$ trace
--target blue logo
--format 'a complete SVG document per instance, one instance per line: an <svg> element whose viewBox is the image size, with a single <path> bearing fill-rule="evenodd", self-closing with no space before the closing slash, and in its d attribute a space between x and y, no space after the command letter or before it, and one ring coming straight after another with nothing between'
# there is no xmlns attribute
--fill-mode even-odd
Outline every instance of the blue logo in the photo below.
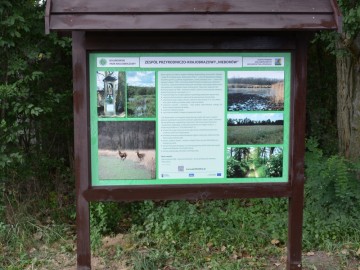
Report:
<svg viewBox="0 0 360 270"><path fill-rule="evenodd" d="M194 173L189 173L189 177L194 177Z"/></svg>
<svg viewBox="0 0 360 270"><path fill-rule="evenodd" d="M221 176L223 174L221 173L217 173L217 176Z"/></svg>

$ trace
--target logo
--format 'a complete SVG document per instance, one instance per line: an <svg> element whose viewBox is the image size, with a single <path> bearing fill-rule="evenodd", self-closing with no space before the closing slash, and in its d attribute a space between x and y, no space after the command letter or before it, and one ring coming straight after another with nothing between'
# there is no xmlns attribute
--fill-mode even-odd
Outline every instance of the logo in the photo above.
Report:
<svg viewBox="0 0 360 270"><path fill-rule="evenodd" d="M107 60L104 58L102 58L102 60L101 58L99 62L101 66L105 66L107 64Z"/></svg>
<svg viewBox="0 0 360 270"><path fill-rule="evenodd" d="M282 64L282 58L275 58L275 65L277 66L281 66Z"/></svg>
<svg viewBox="0 0 360 270"><path fill-rule="evenodd" d="M217 176L221 176L223 174L221 173L217 173Z"/></svg>
<svg viewBox="0 0 360 270"><path fill-rule="evenodd" d="M189 177L194 177L194 173L189 173Z"/></svg>

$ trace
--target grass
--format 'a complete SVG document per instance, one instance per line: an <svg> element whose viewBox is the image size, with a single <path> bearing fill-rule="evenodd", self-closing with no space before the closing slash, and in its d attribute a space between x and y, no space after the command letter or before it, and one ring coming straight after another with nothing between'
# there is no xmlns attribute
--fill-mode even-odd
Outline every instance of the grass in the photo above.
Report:
<svg viewBox="0 0 360 270"><path fill-rule="evenodd" d="M98 232L100 245L92 254L92 269L136 270L165 269L179 270L206 269L230 270L235 269L285 269L286 261L288 206L288 199L266 198L268 199L243 199L200 201L184 201L120 203L99 202L91 203L92 235ZM66 185L69 189L59 190L52 195L49 189L40 188L29 192L30 184L21 195L19 185L11 189L3 189L0 211L0 269L12 270L35 269L76 270L75 229L75 221L69 217L74 215L74 190L70 181ZM333 182L338 182L339 176L331 169L342 160L323 157L316 152L311 156L307 156L304 217L303 228L303 270L325 269L358 270L360 265L359 199L352 197L347 201L349 191L343 194L328 192L322 196L325 200L320 200L319 191L333 186ZM116 151L104 151L102 156L116 159ZM129 151L128 161L136 162L136 155ZM56 178L57 187L63 182L64 178ZM333 179L327 184L324 179L329 177ZM349 172L349 167L343 167L344 172ZM65 195L70 196L72 200L65 200Z"/></svg>
<svg viewBox="0 0 360 270"><path fill-rule="evenodd" d="M102 203L102 207L108 214L98 211L103 219L118 219L121 224L126 220L131 220L126 231L100 238L100 245L92 254L92 265L94 269L138 270L165 269L184 270L189 269L215 269L219 270L234 269L285 269L286 261L287 219L287 199L235 199L227 200L188 202L184 201L155 203L148 201L124 205L127 210L119 216L106 206L115 207L114 203ZM74 232L58 225L37 225L35 230L33 226L22 226L15 230L8 230L17 243L7 242L8 247L1 246L0 269L34 269L75 270L76 255ZM315 246L309 246L307 242L314 238L305 234L304 263L304 270L323 269L358 270L359 256L355 254L360 247L356 237L351 241L333 243L330 247L321 247L326 252L316 252ZM321 232L324 227L316 227L312 224L304 223L305 228ZM21 232L26 233L26 238L21 236ZM40 223L32 219L31 223ZM13 252L7 252L16 247Z"/></svg>
<svg viewBox="0 0 360 270"><path fill-rule="evenodd" d="M127 153L127 157L125 160L121 160L119 156L117 151L103 150L99 150L99 179L124 179L128 180L137 179L155 179L155 150L139 150L139 152L145 154L144 158L140 161L135 151L136 150L125 150L121 151Z"/></svg>
<svg viewBox="0 0 360 270"><path fill-rule="evenodd" d="M279 144L283 143L283 126L279 125L262 125L258 126L227 126L227 143L230 145L256 144Z"/></svg>

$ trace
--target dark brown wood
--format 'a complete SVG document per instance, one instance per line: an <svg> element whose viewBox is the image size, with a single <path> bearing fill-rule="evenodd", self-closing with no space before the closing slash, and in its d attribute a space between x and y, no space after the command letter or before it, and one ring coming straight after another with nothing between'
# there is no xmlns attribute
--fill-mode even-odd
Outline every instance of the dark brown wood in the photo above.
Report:
<svg viewBox="0 0 360 270"><path fill-rule="evenodd" d="M331 0L331 5L333 9L334 13L334 17L337 25L338 32L341 33L343 32L342 26L343 24L343 17L341 13L340 9L337 3L337 0Z"/></svg>
<svg viewBox="0 0 360 270"><path fill-rule="evenodd" d="M130 201L153 200L198 200L217 199L240 198L252 198L275 197L291 197L291 186L287 183L264 183L262 184L239 184L195 185L173 185L151 186L145 186L111 187L94 187L89 189L84 192L84 197L89 201Z"/></svg>
<svg viewBox="0 0 360 270"><path fill-rule="evenodd" d="M227 32L200 32L141 32L137 33L125 32L109 32L105 33L95 32L73 32L74 105L75 147L77 210L77 238L78 269L91 269L89 215L89 201L118 201L159 200L195 200L237 198L283 197L289 198L289 222L288 269L301 269L302 212L303 207L304 169L304 149L306 70L306 47L307 41L305 33L297 34L292 32L280 33L258 32L254 33L225 31ZM109 187L91 187L89 139L89 103L88 90L87 51L115 51L119 52L140 51L152 52L169 51L198 51L203 52L216 51L220 52L243 51L292 51L292 59L291 131L289 173L290 183L227 184L208 185L180 185Z"/></svg>
<svg viewBox="0 0 360 270"><path fill-rule="evenodd" d="M291 148L290 157L291 161L290 172L290 182L292 189L292 195L289 199L289 206L288 210L289 214L288 237L288 264L287 269L294 270L302 269L302 231L303 215L304 193L304 184L305 180L304 171L305 140L306 104L307 67L307 52L308 36L303 34L298 34L296 39L297 43L297 49L293 57L293 79L291 101L292 105L291 110L291 129L290 134L291 142L290 146Z"/></svg>
<svg viewBox="0 0 360 270"><path fill-rule="evenodd" d="M265 12L270 13L332 13L332 9L328 0L279 0L275 1L263 0L254 0L250 1L230 0L211 1L207 0L178 0L174 1L162 0L138 0L126 1L104 0L99 1L83 0L56 0L52 10L53 13L205 13L217 12L224 13L229 13L233 12L244 13L261 13Z"/></svg>
<svg viewBox="0 0 360 270"><path fill-rule="evenodd" d="M50 30L85 30L89 31L94 30L146 30L150 31L159 30L207 30L211 31L236 30L290 30L294 29L313 30L338 29L332 14L278 14L274 15L268 14L256 14L256 17L252 14L195 14L155 14L151 15L147 14L141 15L96 14L77 15L65 14L52 14L50 22Z"/></svg>
<svg viewBox="0 0 360 270"><path fill-rule="evenodd" d="M247 33L237 31L211 32L196 31L196 32L173 31L165 32L114 32L87 32L86 37L86 49L92 51L96 50L107 51L132 51L136 52L149 50L162 52L177 51L188 52L205 51L217 51L226 50L227 52L245 50L249 51L262 50L277 50L281 51L286 50L293 50L296 48L295 41L295 34L290 32L245 32Z"/></svg>
<svg viewBox="0 0 360 270"><path fill-rule="evenodd" d="M72 37L73 45L73 49L72 53L73 57L73 78L74 112L74 141L75 163L76 197L76 209L77 239L77 270L84 270L91 269L90 242L90 223L89 202L83 197L83 192L89 188L90 184L90 177L89 170L90 166L89 143L89 112L88 114L89 101L87 83L87 56L85 48L85 32L73 32Z"/></svg>

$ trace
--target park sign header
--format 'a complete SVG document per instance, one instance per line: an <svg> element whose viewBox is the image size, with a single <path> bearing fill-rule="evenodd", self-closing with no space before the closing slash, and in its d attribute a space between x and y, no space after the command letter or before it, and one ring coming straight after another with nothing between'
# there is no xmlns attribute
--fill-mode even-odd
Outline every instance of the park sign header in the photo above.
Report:
<svg viewBox="0 0 360 270"><path fill-rule="evenodd" d="M132 185L219 184L274 182L288 182L289 146L290 85L291 73L290 69L291 57L289 53L259 53L142 53L123 54L119 53L91 53L89 57L90 73L90 85L92 186Z"/></svg>

